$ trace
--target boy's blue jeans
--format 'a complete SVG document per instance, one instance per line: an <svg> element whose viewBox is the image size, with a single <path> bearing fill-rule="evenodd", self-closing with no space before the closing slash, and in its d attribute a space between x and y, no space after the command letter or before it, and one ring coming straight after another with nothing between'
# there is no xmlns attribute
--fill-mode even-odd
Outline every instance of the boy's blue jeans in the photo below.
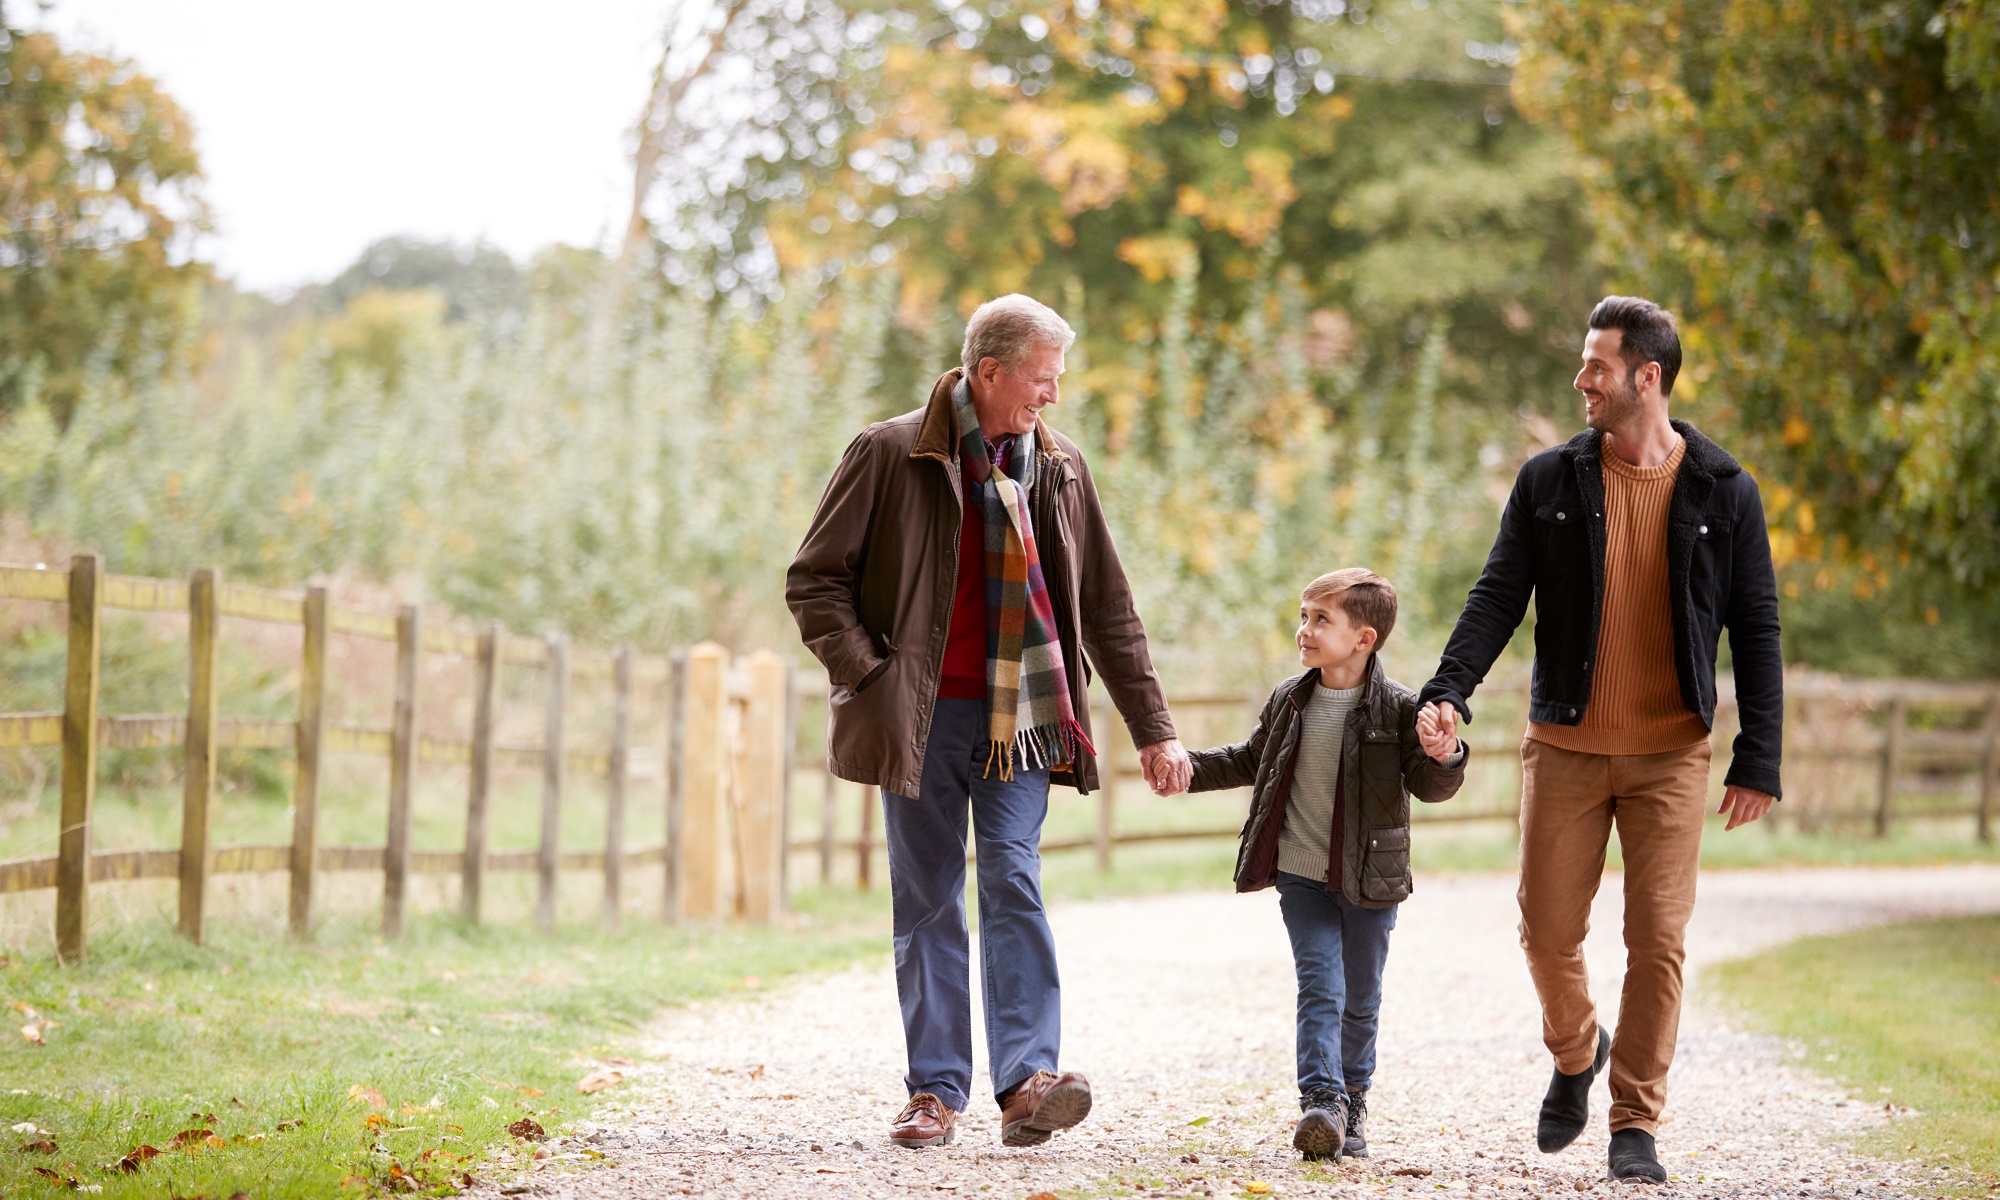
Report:
<svg viewBox="0 0 2000 1200"><path fill-rule="evenodd" d="M982 979L990 1074L997 1096L1041 1070L1056 1070L1060 1036L1060 995L1054 944L1040 895L1038 838L1047 811L1049 772L1016 770L1010 782L985 773L989 746L988 705L982 700L938 698L935 706L919 792L915 797L883 792L892 897L895 964L909 1066L906 1082L909 1093L930 1092L956 1111L965 1111L972 1073L969 949L964 900L968 806L976 840Z"/></svg>
<svg viewBox="0 0 2000 1200"><path fill-rule="evenodd" d="M1281 871L1276 881L1281 911L1292 944L1298 988L1296 1049L1298 1082L1302 1098L1321 1086L1356 1092L1369 1088L1374 1070L1383 972L1397 909L1361 909L1319 881Z"/></svg>

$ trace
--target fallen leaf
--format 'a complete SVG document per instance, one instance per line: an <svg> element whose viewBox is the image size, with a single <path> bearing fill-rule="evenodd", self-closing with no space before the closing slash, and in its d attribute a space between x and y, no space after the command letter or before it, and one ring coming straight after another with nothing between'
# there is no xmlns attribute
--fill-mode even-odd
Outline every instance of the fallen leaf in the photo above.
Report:
<svg viewBox="0 0 2000 1200"><path fill-rule="evenodd" d="M385 1109L389 1106L382 1093L377 1089L356 1084L350 1090L349 1097L350 1101L363 1101L378 1110Z"/></svg>
<svg viewBox="0 0 2000 1200"><path fill-rule="evenodd" d="M10 1127L13 1132L19 1134L30 1134L46 1132L40 1129L31 1122L21 1122Z"/></svg>
<svg viewBox="0 0 2000 1200"><path fill-rule="evenodd" d="M1061 1200L1053 1193L1044 1191L1033 1194L1025 1198L1027 1200Z"/></svg>
<svg viewBox="0 0 2000 1200"><path fill-rule="evenodd" d="M1417 1177L1423 1177L1433 1175L1432 1169L1415 1167L1403 1167L1392 1170L1390 1174L1394 1176Z"/></svg>
<svg viewBox="0 0 2000 1200"><path fill-rule="evenodd" d="M148 1144L142 1144L116 1162L116 1169L129 1173L136 1173L144 1162L158 1156L162 1152L157 1148Z"/></svg>
<svg viewBox="0 0 2000 1200"><path fill-rule="evenodd" d="M369 1114L364 1120L364 1128L379 1129L387 1126L391 1123L380 1114Z"/></svg>
<svg viewBox="0 0 2000 1200"><path fill-rule="evenodd" d="M20 1151L24 1153L58 1153L58 1145L54 1140L43 1139L37 1141L26 1143L19 1147Z"/></svg>
<svg viewBox="0 0 2000 1200"><path fill-rule="evenodd" d="M20 1027L20 1033L28 1043L36 1045L45 1045L46 1041L43 1033L44 1023L39 1021L32 1021Z"/></svg>
<svg viewBox="0 0 2000 1200"><path fill-rule="evenodd" d="M523 1086L516 1089L519 1095L530 1098L538 1098L544 1096L545 1092L541 1089L527 1086Z"/></svg>
<svg viewBox="0 0 2000 1200"><path fill-rule="evenodd" d="M764 1065L760 1064L749 1071L748 1075L751 1080L759 1080L764 1077L766 1069Z"/></svg>
<svg viewBox="0 0 2000 1200"><path fill-rule="evenodd" d="M64 1175L54 1170L40 1166L33 1168L34 1173L46 1179L56 1186L74 1189L79 1186L78 1181L73 1177Z"/></svg>
<svg viewBox="0 0 2000 1200"><path fill-rule="evenodd" d="M457 1133L462 1134L463 1130L461 1126L448 1123L443 1126L445 1131L451 1133Z"/></svg>
<svg viewBox="0 0 2000 1200"><path fill-rule="evenodd" d="M1202 1116L1191 1120L1187 1123L1191 1127L1199 1127L1207 1124L1213 1119L1208 1116Z"/></svg>
<svg viewBox="0 0 2000 1200"><path fill-rule="evenodd" d="M532 1158L537 1161L548 1159L550 1156L550 1151L544 1147L537 1147L533 1153Z"/></svg>
<svg viewBox="0 0 2000 1200"><path fill-rule="evenodd" d="M1271 1191L1271 1187L1268 1183L1261 1181L1249 1181L1244 1185L1244 1189L1251 1194L1262 1195L1267 1194Z"/></svg>
<svg viewBox="0 0 2000 1200"><path fill-rule="evenodd" d="M237 1097L231 1096L229 1099L229 1103L233 1106L240 1108L248 1107Z"/></svg>
<svg viewBox="0 0 2000 1200"><path fill-rule="evenodd" d="M1183 1155L1181 1161L1185 1163L1194 1164L1199 1164L1200 1160L1198 1154L1190 1153Z"/></svg>
<svg viewBox="0 0 2000 1200"><path fill-rule="evenodd" d="M507 1132L512 1136L528 1140L541 1141L546 1139L546 1132L542 1126L531 1118L525 1117L507 1126Z"/></svg>
<svg viewBox="0 0 2000 1200"><path fill-rule="evenodd" d="M214 1134L211 1134L204 1139L204 1144L211 1148L217 1149L224 1148L229 1144L227 1140Z"/></svg>
<svg viewBox="0 0 2000 1200"><path fill-rule="evenodd" d="M620 1071L609 1067L603 1067L590 1073L577 1083L577 1089L580 1093L589 1094L604 1090L622 1082L624 1077Z"/></svg>
<svg viewBox="0 0 2000 1200"><path fill-rule="evenodd" d="M208 1125L212 1127L218 1122L214 1112L207 1113L195 1112L189 1114L188 1118L190 1122Z"/></svg>
<svg viewBox="0 0 2000 1200"><path fill-rule="evenodd" d="M295 1118L278 1122L274 1129L281 1132L302 1127L304 1123L303 1118Z"/></svg>
<svg viewBox="0 0 2000 1200"><path fill-rule="evenodd" d="M170 1142L175 1146L181 1148L204 1142L210 1135L206 1128L190 1128L182 1131L174 1135Z"/></svg>
<svg viewBox="0 0 2000 1200"><path fill-rule="evenodd" d="M22 1016L33 1019L39 1015L36 1009L25 1001L16 1001L13 1006Z"/></svg>
<svg viewBox="0 0 2000 1200"><path fill-rule="evenodd" d="M625 1056L614 1056L604 1060L607 1065L614 1066L624 1067L633 1065L633 1060Z"/></svg>
<svg viewBox="0 0 2000 1200"><path fill-rule="evenodd" d="M827 1174L843 1174L850 1173L847 1169L831 1167L819 1167L816 1173ZM1035 1200L1032 1196L1029 1200Z"/></svg>

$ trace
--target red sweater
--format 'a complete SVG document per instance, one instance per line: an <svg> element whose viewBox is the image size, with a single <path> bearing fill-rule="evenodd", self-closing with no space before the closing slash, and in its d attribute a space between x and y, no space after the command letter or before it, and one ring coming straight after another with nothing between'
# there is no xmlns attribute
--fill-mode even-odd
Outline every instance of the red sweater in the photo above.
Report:
<svg viewBox="0 0 2000 1200"><path fill-rule="evenodd" d="M987 647L983 515L968 486L963 489L962 518L957 577L938 693L939 698L987 699L986 651Z"/></svg>

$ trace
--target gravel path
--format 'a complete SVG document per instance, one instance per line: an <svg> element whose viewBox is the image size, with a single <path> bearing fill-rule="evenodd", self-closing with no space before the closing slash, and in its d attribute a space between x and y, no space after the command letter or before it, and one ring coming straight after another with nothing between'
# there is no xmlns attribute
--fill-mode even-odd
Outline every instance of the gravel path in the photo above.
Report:
<svg viewBox="0 0 2000 1200"><path fill-rule="evenodd" d="M1375 1158L1335 1169L1302 1163L1288 1146L1296 1105L1292 1074L1293 974L1273 895L1190 894L1065 905L1052 912L1066 985L1064 1066L1090 1074L1098 1103L1086 1124L1035 1151L1002 1149L994 1107L975 1101L951 1149L914 1152L887 1147L883 1135L902 1098L902 1054L893 981L886 961L792 984L753 1000L673 1011L660 1019L615 1103L581 1131L617 1168L539 1178L547 1194L590 1200L630 1196L902 1197L928 1193L1239 1196L1428 1195L1440 1190L1523 1196L1616 1191L1605 1179L1604 1085L1592 1093L1593 1127L1566 1153L1545 1157L1533 1147L1533 1119L1549 1071L1534 995L1516 942L1512 876L1422 877L1392 940L1370 1134ZM1689 939L1689 989L1660 1146L1677 1196L1901 1196L1916 1186L1916 1169L1861 1157L1843 1148L1848 1134L1885 1119L1881 1096L1851 1096L1808 1071L1778 1040L1737 1030L1701 984L1702 967L1801 936L1925 916L2000 910L2000 866L1719 872L1705 875ZM1596 996L1610 1021L1622 972L1618 878L1601 889L1588 946ZM973 1092L991 1094L982 1070Z"/></svg>

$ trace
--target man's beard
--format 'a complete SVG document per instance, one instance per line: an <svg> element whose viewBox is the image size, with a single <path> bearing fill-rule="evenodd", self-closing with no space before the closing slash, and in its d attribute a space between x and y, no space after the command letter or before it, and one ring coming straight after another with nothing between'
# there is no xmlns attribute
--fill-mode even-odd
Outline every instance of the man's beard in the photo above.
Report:
<svg viewBox="0 0 2000 1200"><path fill-rule="evenodd" d="M1639 411L1640 403L1632 373L1628 371L1627 375L1602 393L1602 398L1593 409L1587 411L1586 421L1589 427L1604 432L1612 432L1627 422Z"/></svg>

